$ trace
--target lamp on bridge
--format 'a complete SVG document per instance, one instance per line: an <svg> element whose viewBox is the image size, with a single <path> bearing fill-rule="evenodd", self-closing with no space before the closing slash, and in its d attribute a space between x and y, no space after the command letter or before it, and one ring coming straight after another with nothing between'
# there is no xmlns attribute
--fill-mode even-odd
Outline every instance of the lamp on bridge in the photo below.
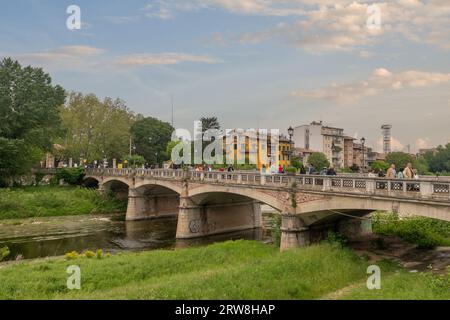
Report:
<svg viewBox="0 0 450 320"><path fill-rule="evenodd" d="M363 136L361 139L362 149L362 171L364 174L364 170L366 166L365 165L365 144L366 140Z"/></svg>
<svg viewBox="0 0 450 320"><path fill-rule="evenodd" d="M294 130L291 125L288 129L288 133L290 138L290 141L292 141L292 137L294 133Z"/></svg>

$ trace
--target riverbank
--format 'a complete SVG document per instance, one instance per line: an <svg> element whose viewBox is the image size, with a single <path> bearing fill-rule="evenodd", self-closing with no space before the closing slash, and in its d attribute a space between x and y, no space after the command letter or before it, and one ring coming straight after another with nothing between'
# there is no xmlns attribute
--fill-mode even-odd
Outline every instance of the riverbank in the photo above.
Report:
<svg viewBox="0 0 450 320"><path fill-rule="evenodd" d="M123 212L126 210L126 203L122 202L110 197L102 195L95 190L78 187L48 187L33 187L6 189L0 189L0 220L9 219L17 219L35 217L44 217L106 213Z"/></svg>
<svg viewBox="0 0 450 320"><path fill-rule="evenodd" d="M334 245L317 245L302 249L280 253L278 248L252 241L230 241L205 247L120 254L100 258L79 258L68 260L62 258L22 262L0 266L0 299L322 299L342 290L335 298L344 299L348 298L355 299L364 298L383 299L387 298L404 299L450 299L450 294L448 290L449 276L435 276L425 273L410 273L389 262L381 261L377 262L382 271L382 290L370 291L366 288L368 261L358 256L350 250ZM66 268L71 265L78 265L81 270L81 290L69 291L66 286L67 277Z"/></svg>

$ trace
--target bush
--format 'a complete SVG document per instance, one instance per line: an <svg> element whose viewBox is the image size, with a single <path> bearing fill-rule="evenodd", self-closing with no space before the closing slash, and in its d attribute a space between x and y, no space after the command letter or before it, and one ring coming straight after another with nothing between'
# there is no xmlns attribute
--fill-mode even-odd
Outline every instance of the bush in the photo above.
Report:
<svg viewBox="0 0 450 320"><path fill-rule="evenodd" d="M77 252L75 251L70 252L65 254L65 259L70 260L74 260L78 258L79 256Z"/></svg>
<svg viewBox="0 0 450 320"><path fill-rule="evenodd" d="M375 233L386 235L395 235L409 242L416 244L421 248L434 248L441 245L445 246L450 244L450 223L443 221L422 217L415 217L401 218L397 215L393 214L388 214L376 213L373 218L373 229Z"/></svg>
<svg viewBox="0 0 450 320"><path fill-rule="evenodd" d="M293 174L297 173L298 169L297 171L297 168L293 167L289 167L286 169L286 173L295 173Z"/></svg>
<svg viewBox="0 0 450 320"><path fill-rule="evenodd" d="M329 244L343 248L347 246L348 240L342 235L338 233L330 231L327 236L326 242L330 243Z"/></svg>
<svg viewBox="0 0 450 320"><path fill-rule="evenodd" d="M96 253L95 253L92 251L88 250L84 252L84 256L89 259L96 257Z"/></svg>
<svg viewBox="0 0 450 320"><path fill-rule="evenodd" d="M66 168L62 169L58 169L56 175L58 181L62 179L67 183L71 185L81 185L83 181L83 178L85 173L83 168Z"/></svg>
<svg viewBox="0 0 450 320"><path fill-rule="evenodd" d="M5 247L1 247L0 250L0 262L8 256L9 256L10 252L9 248L6 245Z"/></svg>

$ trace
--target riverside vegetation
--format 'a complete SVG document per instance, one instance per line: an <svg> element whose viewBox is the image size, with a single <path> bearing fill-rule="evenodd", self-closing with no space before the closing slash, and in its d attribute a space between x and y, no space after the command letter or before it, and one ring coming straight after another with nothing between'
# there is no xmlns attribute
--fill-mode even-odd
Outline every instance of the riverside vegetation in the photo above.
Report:
<svg viewBox="0 0 450 320"><path fill-rule="evenodd" d="M63 215L79 215L95 213L105 213L124 212L126 209L126 201L125 203L107 195L101 195L98 191L74 186L68 187L44 186L38 187L30 187L6 189L0 189L0 220L36 217L65 216Z"/></svg>
<svg viewBox="0 0 450 320"><path fill-rule="evenodd" d="M278 247L257 242L240 240L215 244L205 247L190 248L172 251L164 250L136 253L119 254L108 257L97 254L81 255L72 254L71 257L20 262L0 267L0 299L264 299L319 299L326 298L331 294L342 291L335 299L450 299L450 274L438 276L426 273L409 273L389 262L382 261L376 262L382 268L382 290L369 291L366 286L368 261L340 245L325 243L298 250L292 250L280 253ZM70 291L66 286L67 277L66 268L71 265L79 265L82 274L81 289Z"/></svg>

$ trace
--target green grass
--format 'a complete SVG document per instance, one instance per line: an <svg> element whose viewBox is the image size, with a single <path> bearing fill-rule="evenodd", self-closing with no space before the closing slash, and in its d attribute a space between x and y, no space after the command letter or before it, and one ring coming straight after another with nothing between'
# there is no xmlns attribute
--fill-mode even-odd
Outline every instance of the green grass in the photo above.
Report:
<svg viewBox="0 0 450 320"><path fill-rule="evenodd" d="M409 242L414 243L423 248L433 248L437 246L450 246L450 222L443 221L424 217L415 217L401 218L397 215L384 213L375 213L373 219L373 232L382 235L392 235L397 236Z"/></svg>
<svg viewBox="0 0 450 320"><path fill-rule="evenodd" d="M125 209L124 204L114 199L101 195L97 191L78 187L29 187L25 188L0 189L0 220L5 219L11 219L35 217L42 217L72 215L80 215L94 213L109 213L121 211Z"/></svg>
<svg viewBox="0 0 450 320"><path fill-rule="evenodd" d="M341 299L352 300L450 300L450 272L446 275L433 275L429 273L412 273L402 270L392 274L382 275L381 280L381 290L367 290L367 287L361 285L354 289L349 293L342 296Z"/></svg>
<svg viewBox="0 0 450 320"><path fill-rule="evenodd" d="M280 253L278 248L251 241L240 241L215 244L207 247L191 248L172 251L156 251L123 254L101 259L78 258L71 260L58 259L26 262L0 267L0 299L239 299L319 299L342 288L355 284L366 284L367 275L367 262L357 256L350 250L327 244L312 246L307 248ZM81 290L70 291L66 287L67 276L66 268L71 265L78 265L81 269ZM432 288L423 287L419 288L431 293ZM358 295L363 296L364 291Z"/></svg>

